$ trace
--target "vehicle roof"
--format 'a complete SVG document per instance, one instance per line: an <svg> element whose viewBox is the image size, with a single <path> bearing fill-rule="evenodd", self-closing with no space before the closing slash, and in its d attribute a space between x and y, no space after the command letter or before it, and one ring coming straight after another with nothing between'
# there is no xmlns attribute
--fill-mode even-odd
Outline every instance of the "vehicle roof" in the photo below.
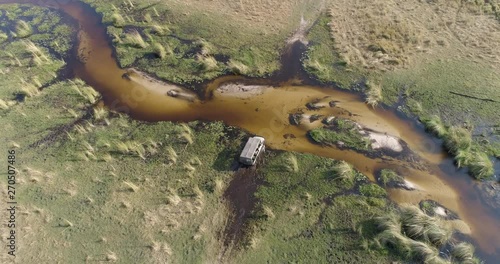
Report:
<svg viewBox="0 0 500 264"><path fill-rule="evenodd" d="M254 154L254 153L258 146L262 141L262 139L260 138L249 138L242 152L241 153L240 157L248 158L251 159Z"/></svg>

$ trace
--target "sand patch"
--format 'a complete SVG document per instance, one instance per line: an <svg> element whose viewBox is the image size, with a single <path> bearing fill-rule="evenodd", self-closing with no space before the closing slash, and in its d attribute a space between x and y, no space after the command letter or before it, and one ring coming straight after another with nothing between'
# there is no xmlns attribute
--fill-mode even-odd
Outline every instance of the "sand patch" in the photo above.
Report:
<svg viewBox="0 0 500 264"><path fill-rule="evenodd" d="M368 136L372 142L372 145L371 145L373 149L388 149L396 152L400 152L403 151L403 147L400 142L399 138L385 134L373 132L368 132Z"/></svg>
<svg viewBox="0 0 500 264"><path fill-rule="evenodd" d="M241 98L247 98L260 95L266 92L266 90L274 88L272 86L256 85L247 85L240 83L227 83L229 84L224 84L218 87L215 91L215 92L220 94L224 94L224 96L231 96Z"/></svg>

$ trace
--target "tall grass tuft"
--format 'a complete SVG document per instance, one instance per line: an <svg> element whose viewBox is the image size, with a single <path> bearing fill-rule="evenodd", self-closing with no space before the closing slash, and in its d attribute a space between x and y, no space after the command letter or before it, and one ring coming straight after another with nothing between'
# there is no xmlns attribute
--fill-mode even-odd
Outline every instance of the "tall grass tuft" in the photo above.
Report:
<svg viewBox="0 0 500 264"><path fill-rule="evenodd" d="M451 256L454 261L457 261L461 263L476 263L474 256L474 251L475 251L474 247L470 244L465 242L461 242L453 246L451 250Z"/></svg>
<svg viewBox="0 0 500 264"><path fill-rule="evenodd" d="M153 22L153 19L150 13L146 13L143 18L143 20L145 23L149 23Z"/></svg>
<svg viewBox="0 0 500 264"><path fill-rule="evenodd" d="M116 12L111 16L111 17L113 25L116 27L122 27L126 24L125 20L121 14Z"/></svg>
<svg viewBox="0 0 500 264"><path fill-rule="evenodd" d="M437 136L441 138L447 135L447 129L443 123L440 117L436 115L432 115L432 116L425 118L421 120L424 124L427 130L428 130Z"/></svg>
<svg viewBox="0 0 500 264"><path fill-rule="evenodd" d="M31 26L25 21L21 20L19 20L16 25L15 29L15 33L17 38L25 38L33 34L33 30Z"/></svg>
<svg viewBox="0 0 500 264"><path fill-rule="evenodd" d="M297 172L299 171L299 167L297 159L295 155L290 153L286 158L286 160L288 164L286 166L287 170L293 172Z"/></svg>
<svg viewBox="0 0 500 264"><path fill-rule="evenodd" d="M471 155L473 156L472 160L468 166L469 166L470 173L477 179L486 179L494 175L494 169L493 164L486 153L475 153Z"/></svg>
<svg viewBox="0 0 500 264"><path fill-rule="evenodd" d="M5 101L1 99L0 100L0 109L5 110L6 110L10 107L9 106L6 101Z"/></svg>
<svg viewBox="0 0 500 264"><path fill-rule="evenodd" d="M153 51L154 53L158 58L163 59L167 57L167 52L163 45L159 43L155 43L153 46Z"/></svg>
<svg viewBox="0 0 500 264"><path fill-rule="evenodd" d="M134 47L139 48L146 48L148 45L144 40L140 33L136 30L134 30L129 33L126 33L125 38L125 42Z"/></svg>
<svg viewBox="0 0 500 264"><path fill-rule="evenodd" d="M153 23L151 26L151 33L162 36L163 35L164 35L171 31L170 30L167 26L162 26L156 23Z"/></svg>
<svg viewBox="0 0 500 264"><path fill-rule="evenodd" d="M228 66L234 73L241 74L246 74L249 70L248 66L247 66L241 62L232 59L228 62Z"/></svg>
<svg viewBox="0 0 500 264"><path fill-rule="evenodd" d="M437 249L425 243L419 241L415 241L411 240L410 243L409 247L411 248L412 256L415 259L421 260L424 263L431 263L438 258L438 253Z"/></svg>
<svg viewBox="0 0 500 264"><path fill-rule="evenodd" d="M401 210L401 220L403 229L406 235L411 239L429 242L438 247L440 247L445 244L450 239L452 235L452 231L449 227L442 224L440 220L436 218L428 216L417 207L415 206L404 206Z"/></svg>
<svg viewBox="0 0 500 264"><path fill-rule="evenodd" d="M372 107L376 107L383 98L382 95L382 88L380 84L367 81L366 84L367 88L366 97L366 103Z"/></svg>
<svg viewBox="0 0 500 264"><path fill-rule="evenodd" d="M167 162L175 164L177 162L177 158L178 156L174 149L170 146L169 145L166 149L167 157Z"/></svg>
<svg viewBox="0 0 500 264"><path fill-rule="evenodd" d="M198 60L202 69L206 71L210 71L214 70L218 68L217 60L212 56L204 56L201 55L197 56L197 60Z"/></svg>
<svg viewBox="0 0 500 264"><path fill-rule="evenodd" d="M8 35L2 31L0 31L0 43L1 43L8 39Z"/></svg>
<svg viewBox="0 0 500 264"><path fill-rule="evenodd" d="M107 117L108 114L108 110L102 106L97 106L93 108L93 118L96 120L101 120Z"/></svg>
<svg viewBox="0 0 500 264"><path fill-rule="evenodd" d="M469 150L472 144L472 139L471 132L465 128L453 126L448 129L447 137L446 135L445 140L445 146L451 154L455 155L456 154L458 150Z"/></svg>
<svg viewBox="0 0 500 264"><path fill-rule="evenodd" d="M335 165L334 170L335 175L335 179L343 182L346 183L352 184L354 181L355 177L355 173L352 167L348 162L344 161L341 161Z"/></svg>

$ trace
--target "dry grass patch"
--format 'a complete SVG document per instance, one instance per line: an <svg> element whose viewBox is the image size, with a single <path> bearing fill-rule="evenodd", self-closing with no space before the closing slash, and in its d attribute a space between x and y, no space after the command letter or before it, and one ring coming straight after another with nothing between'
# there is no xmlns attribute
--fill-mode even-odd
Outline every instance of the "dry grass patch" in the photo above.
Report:
<svg viewBox="0 0 500 264"><path fill-rule="evenodd" d="M488 61L493 64L500 62L500 25L491 15L473 11L469 8L464 8L456 1L411 1L379 0L367 2L360 0L355 1L341 0L334 0L329 11L331 18L331 33L336 42L336 46L345 61L351 64L372 69L386 70L408 66L419 60L421 54L450 55L454 57L473 58Z"/></svg>

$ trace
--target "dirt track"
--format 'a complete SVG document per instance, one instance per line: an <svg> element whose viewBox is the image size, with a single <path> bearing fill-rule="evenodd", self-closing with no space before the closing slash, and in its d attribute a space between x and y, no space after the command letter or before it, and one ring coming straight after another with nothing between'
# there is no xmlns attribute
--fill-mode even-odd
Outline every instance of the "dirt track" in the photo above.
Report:
<svg viewBox="0 0 500 264"><path fill-rule="evenodd" d="M224 198L228 201L232 212L232 219L229 220L223 235L225 251L230 248L238 247L245 234L245 230L246 220L250 215L255 206L257 200L254 194L262 180L259 179L258 168L263 165L264 159L261 154L255 166L248 167L240 165L234 174L233 178L224 194ZM228 254L230 252L224 252L224 254Z"/></svg>

